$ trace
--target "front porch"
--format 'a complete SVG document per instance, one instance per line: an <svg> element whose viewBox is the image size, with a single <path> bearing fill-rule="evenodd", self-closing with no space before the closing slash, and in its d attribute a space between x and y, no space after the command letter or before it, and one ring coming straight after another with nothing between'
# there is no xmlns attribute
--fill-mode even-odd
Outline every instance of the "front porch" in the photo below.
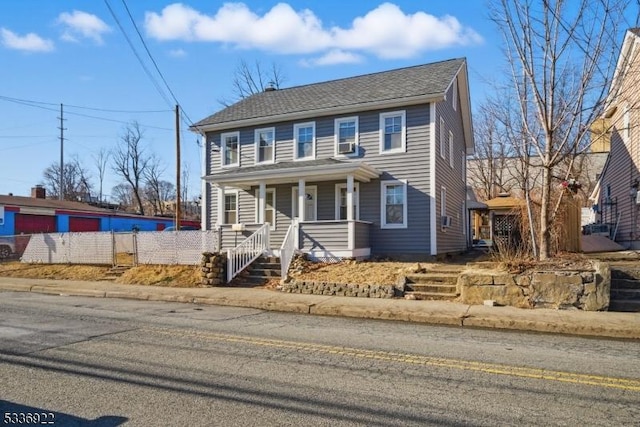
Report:
<svg viewBox="0 0 640 427"><path fill-rule="evenodd" d="M324 260L337 260L345 258L365 258L371 255L370 230L372 222L360 221L360 187L379 177L381 173L363 162L324 159L304 162L291 162L232 169L205 177L206 182L213 186L209 202L212 226L220 230L221 250L235 247L265 224L270 223L268 240L269 254L278 256L284 243L300 252L307 253L312 258Z"/></svg>

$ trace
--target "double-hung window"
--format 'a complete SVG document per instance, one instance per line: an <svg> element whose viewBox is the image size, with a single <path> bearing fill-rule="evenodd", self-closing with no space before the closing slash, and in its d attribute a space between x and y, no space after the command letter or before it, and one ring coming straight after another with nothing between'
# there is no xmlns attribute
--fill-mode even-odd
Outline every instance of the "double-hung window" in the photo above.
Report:
<svg viewBox="0 0 640 427"><path fill-rule="evenodd" d="M406 115L405 111L397 111L395 112L384 113L380 114L380 154L389 153L406 152Z"/></svg>
<svg viewBox="0 0 640 427"><path fill-rule="evenodd" d="M270 225L272 230L276 228L276 220L275 197L275 188L266 189L265 210L265 215L264 222L268 222ZM256 201L255 206L255 217L257 223L259 216L259 200L259 189L256 189L255 197Z"/></svg>
<svg viewBox="0 0 640 427"><path fill-rule="evenodd" d="M236 224L238 221L238 195L237 191L232 193L225 193L224 198L224 224Z"/></svg>
<svg viewBox="0 0 640 427"><path fill-rule="evenodd" d="M441 117L440 120L439 136L440 138L440 155L442 159L446 159L446 146L445 133L446 131L444 118Z"/></svg>
<svg viewBox="0 0 640 427"><path fill-rule="evenodd" d="M358 117L348 117L346 118L340 118L335 120L335 155L338 156L342 155L347 156L356 156L358 153Z"/></svg>
<svg viewBox="0 0 640 427"><path fill-rule="evenodd" d="M239 142L239 132L233 132L231 133L223 133L221 136L222 162L222 166L239 166L240 157L239 154L240 147Z"/></svg>
<svg viewBox="0 0 640 427"><path fill-rule="evenodd" d="M255 132L256 156L255 163L273 163L275 159L275 128L265 128L263 129L257 129Z"/></svg>
<svg viewBox="0 0 640 427"><path fill-rule="evenodd" d="M407 228L407 183L403 180L400 181L394 180L392 181L381 181L381 228Z"/></svg>
<svg viewBox="0 0 640 427"><path fill-rule="evenodd" d="M310 122L306 123L294 124L294 160L308 160L315 159L315 122Z"/></svg>
<svg viewBox="0 0 640 427"><path fill-rule="evenodd" d="M335 217L336 220L347 220L347 183L344 184L336 184L335 189L336 194L335 195L336 200L335 201L336 204ZM357 220L359 219L359 183L355 182L354 185L353 201L354 207L354 219Z"/></svg>
<svg viewBox="0 0 640 427"><path fill-rule="evenodd" d="M451 131L449 131L449 157L450 167L453 168L454 168L454 163L453 144L454 143L453 136L453 132Z"/></svg>

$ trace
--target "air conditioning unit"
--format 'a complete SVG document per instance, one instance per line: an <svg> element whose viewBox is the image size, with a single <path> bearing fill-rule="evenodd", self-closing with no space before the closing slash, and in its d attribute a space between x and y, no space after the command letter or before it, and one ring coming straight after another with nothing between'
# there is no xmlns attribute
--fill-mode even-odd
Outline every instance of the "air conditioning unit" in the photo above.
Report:
<svg viewBox="0 0 640 427"><path fill-rule="evenodd" d="M354 153L355 151L356 146L354 142L344 142L338 144L338 153L341 154L347 154Z"/></svg>
<svg viewBox="0 0 640 427"><path fill-rule="evenodd" d="M447 228L451 227L452 221L452 217L447 215L443 215L442 217L441 215L441 222L442 228Z"/></svg>

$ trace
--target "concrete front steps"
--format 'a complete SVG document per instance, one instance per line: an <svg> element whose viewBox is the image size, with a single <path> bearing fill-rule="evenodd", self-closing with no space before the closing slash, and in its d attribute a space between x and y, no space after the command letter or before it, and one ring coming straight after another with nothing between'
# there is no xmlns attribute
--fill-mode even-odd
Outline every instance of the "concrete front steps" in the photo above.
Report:
<svg viewBox="0 0 640 427"><path fill-rule="evenodd" d="M234 279L235 284L259 286L265 284L268 280L281 278L281 272L280 259L276 257L270 257L262 256L257 259Z"/></svg>
<svg viewBox="0 0 640 427"><path fill-rule="evenodd" d="M456 285L459 271L451 270L443 270L441 271L430 271L423 273L415 273L406 275L405 288L405 298L420 300L455 300L458 296Z"/></svg>
<svg viewBox="0 0 640 427"><path fill-rule="evenodd" d="M611 266L611 287L609 311L630 312L640 312L640 267L633 267Z"/></svg>
<svg viewBox="0 0 640 427"><path fill-rule="evenodd" d="M121 276L128 270L133 266L130 265L115 265L108 270L103 277L98 278L98 280L103 281L114 281Z"/></svg>

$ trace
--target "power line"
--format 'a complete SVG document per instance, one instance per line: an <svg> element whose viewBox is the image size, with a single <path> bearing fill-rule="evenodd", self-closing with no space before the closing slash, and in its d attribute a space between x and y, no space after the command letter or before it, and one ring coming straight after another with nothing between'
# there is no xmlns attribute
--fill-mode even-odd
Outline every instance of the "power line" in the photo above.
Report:
<svg viewBox="0 0 640 427"><path fill-rule="evenodd" d="M113 109L109 109L93 107L76 105L68 104L63 104L67 107L96 111L108 112L117 113L159 113L172 112L172 109L156 110L135 110ZM15 102L20 102L33 104L56 106L60 104L58 103L31 100L0 95L0 99ZM54 109L56 111L58 110Z"/></svg>
<svg viewBox="0 0 640 427"><path fill-rule="evenodd" d="M149 70L140 56L124 28L119 19L112 8L108 0L104 0L104 2L124 37L146 74L149 79L154 86L156 90L165 101L169 107L172 105L171 101L164 92L152 74Z"/></svg>
<svg viewBox="0 0 640 427"><path fill-rule="evenodd" d="M156 62L147 45L129 9L125 0L121 0L127 13L134 28L145 50L156 70L173 99L177 105L181 105L176 96L171 88L168 83ZM186 118L187 124L192 125L194 124L181 106L180 111L180 117L184 116Z"/></svg>

